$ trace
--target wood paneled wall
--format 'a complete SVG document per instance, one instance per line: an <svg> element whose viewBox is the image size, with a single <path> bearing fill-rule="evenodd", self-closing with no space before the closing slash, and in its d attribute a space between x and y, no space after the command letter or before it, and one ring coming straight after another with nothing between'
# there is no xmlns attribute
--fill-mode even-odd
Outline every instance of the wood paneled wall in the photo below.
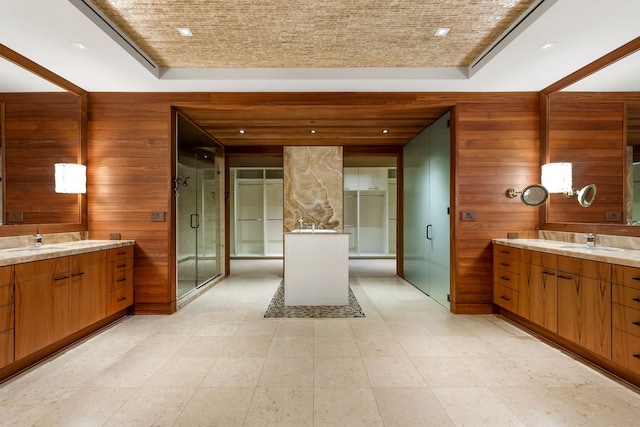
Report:
<svg viewBox="0 0 640 427"><path fill-rule="evenodd" d="M547 209L547 222L606 223L606 211L619 212L623 222L625 209L624 199L626 178L625 169L626 162L625 129L625 106L623 102L598 102L598 98L590 101L580 97L577 101L573 95L561 95L555 95L550 105L549 134L549 147L548 154L550 162L571 162L573 167L573 187L578 190L588 184L595 184L597 188L597 197L588 210L580 206L575 199L570 199L560 194L551 195Z"/></svg>
<svg viewBox="0 0 640 427"><path fill-rule="evenodd" d="M172 209L171 178L173 174L171 108L196 103L224 102L226 94L89 94L88 154L88 196L89 230L91 238L109 238L110 233L120 233L123 239L136 239L135 313L169 313L175 310L174 258L171 229ZM488 313L494 310L492 303L492 262L491 239L515 232L521 237L537 237L538 209L525 206L519 199L507 199L504 192L510 187L523 188L540 180L539 157L539 106L537 93L481 94L438 93L434 94L415 94L416 103L428 106L442 106L454 109L452 124L454 131L452 163L452 311L459 313ZM166 222L150 222L149 211L167 211ZM476 221L461 221L461 210L476 211ZM256 103L265 98L266 94L256 94ZM246 94L246 102L251 104L251 96Z"/></svg>
<svg viewBox="0 0 640 427"><path fill-rule="evenodd" d="M74 194L55 194L54 163L77 163L80 159L79 126L80 122L78 97L72 94L62 93L0 93L0 103L4 103L4 119L3 123L4 143L3 151L4 159L4 191L5 213L21 213L23 220L14 220L13 215L5 215L4 224L32 224L81 223L79 196Z"/></svg>
<svg viewBox="0 0 640 427"><path fill-rule="evenodd" d="M507 233L517 233L520 238L536 238L539 218L539 208L532 208L523 204L519 198L510 199L504 194L508 188L514 187L521 191L526 186L540 182L539 152L539 106L537 94L514 94L507 96L477 95L476 99L462 100L455 108L455 143L453 175L455 208L452 212L454 228L452 264L454 281L451 308L454 313L491 313L494 309L492 302L492 251L491 238L507 238ZM462 211L475 211L476 221L461 221Z"/></svg>

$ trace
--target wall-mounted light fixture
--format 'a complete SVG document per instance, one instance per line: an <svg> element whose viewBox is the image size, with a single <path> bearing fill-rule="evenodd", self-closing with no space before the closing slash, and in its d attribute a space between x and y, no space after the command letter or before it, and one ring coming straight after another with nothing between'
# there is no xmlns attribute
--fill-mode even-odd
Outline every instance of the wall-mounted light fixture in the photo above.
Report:
<svg viewBox="0 0 640 427"><path fill-rule="evenodd" d="M55 193L66 193L81 194L86 193L86 166L80 164L62 163L55 163Z"/></svg>
<svg viewBox="0 0 640 427"><path fill-rule="evenodd" d="M542 165L541 181L542 185L546 188L549 193L564 193L569 197L573 196L572 179L572 164L567 162L562 162L560 163L550 163Z"/></svg>
<svg viewBox="0 0 640 427"><path fill-rule="evenodd" d="M559 193L563 194L568 198L577 198L578 203L584 207L590 206L593 202L597 192L595 184L590 184L578 190L573 188L572 175L572 164L567 162L561 162L557 163L550 163L542 165L542 178L541 176L542 185L547 189L549 193Z"/></svg>

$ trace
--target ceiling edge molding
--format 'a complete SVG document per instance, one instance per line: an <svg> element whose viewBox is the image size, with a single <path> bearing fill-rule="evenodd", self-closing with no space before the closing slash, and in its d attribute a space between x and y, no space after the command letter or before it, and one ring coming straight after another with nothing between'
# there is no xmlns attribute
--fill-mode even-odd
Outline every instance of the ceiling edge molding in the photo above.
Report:
<svg viewBox="0 0 640 427"><path fill-rule="evenodd" d="M146 69L152 73L156 78L160 78L160 67L150 58L145 54L143 50L139 47L128 37L104 14L89 0L68 0L72 4L95 24L135 59Z"/></svg>
<svg viewBox="0 0 640 427"><path fill-rule="evenodd" d="M469 79L484 66L488 63L549 9L559 1L557 0L541 0L528 8L526 12L503 33L499 36L493 44L483 52L479 56L466 70Z"/></svg>

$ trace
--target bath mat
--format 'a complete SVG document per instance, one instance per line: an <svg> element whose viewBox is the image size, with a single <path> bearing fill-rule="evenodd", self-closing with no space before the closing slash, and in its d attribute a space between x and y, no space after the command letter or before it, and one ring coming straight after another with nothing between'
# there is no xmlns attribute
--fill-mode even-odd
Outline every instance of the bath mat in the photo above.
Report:
<svg viewBox="0 0 640 427"><path fill-rule="evenodd" d="M279 286L264 316L266 318L351 318L366 317L350 287L348 290L348 304L342 306L330 305L308 306L284 306L284 281L282 281Z"/></svg>

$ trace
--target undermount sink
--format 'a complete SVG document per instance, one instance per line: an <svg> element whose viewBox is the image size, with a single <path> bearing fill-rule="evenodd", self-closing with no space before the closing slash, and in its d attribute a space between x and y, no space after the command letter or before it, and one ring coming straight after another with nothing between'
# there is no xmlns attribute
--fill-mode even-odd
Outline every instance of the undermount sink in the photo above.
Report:
<svg viewBox="0 0 640 427"><path fill-rule="evenodd" d="M625 249L610 247L606 247L598 246L592 247L580 246L565 245L557 247L561 249L566 249L584 252L624 252Z"/></svg>

